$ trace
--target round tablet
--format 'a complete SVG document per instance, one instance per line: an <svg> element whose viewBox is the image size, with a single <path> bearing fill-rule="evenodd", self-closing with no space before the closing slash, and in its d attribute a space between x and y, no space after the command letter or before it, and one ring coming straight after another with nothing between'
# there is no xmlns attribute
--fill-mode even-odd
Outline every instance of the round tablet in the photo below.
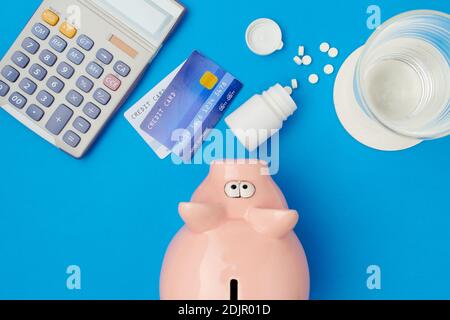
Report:
<svg viewBox="0 0 450 320"><path fill-rule="evenodd" d="M316 74L311 74L308 79L311 84L317 84L319 81L319 76Z"/></svg>
<svg viewBox="0 0 450 320"><path fill-rule="evenodd" d="M337 48L331 48L328 52L329 56L332 58L334 58L338 56L339 52Z"/></svg>
<svg viewBox="0 0 450 320"><path fill-rule="evenodd" d="M266 18L261 18L263 19L258 19L251 23L246 32L246 41L248 46L250 50L256 54L261 55L269 55L283 48L282 33L281 29L278 24L274 21Z"/></svg>
<svg viewBox="0 0 450 320"><path fill-rule="evenodd" d="M328 64L324 66L324 73L328 75L332 75L330 74L334 73L334 66L330 64Z"/></svg>
<svg viewBox="0 0 450 320"><path fill-rule="evenodd" d="M302 60L303 64L307 66L311 64L312 62L312 57L308 55L304 55L306 56L303 56Z"/></svg>
<svg viewBox="0 0 450 320"><path fill-rule="evenodd" d="M330 46L329 43L325 42L323 42L320 46L320 51L324 53L326 53L330 50Z"/></svg>

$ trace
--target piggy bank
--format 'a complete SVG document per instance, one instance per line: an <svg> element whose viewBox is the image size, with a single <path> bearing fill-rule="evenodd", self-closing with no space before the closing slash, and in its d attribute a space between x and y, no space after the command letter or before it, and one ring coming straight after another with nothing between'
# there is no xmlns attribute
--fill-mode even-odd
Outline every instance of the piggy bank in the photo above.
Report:
<svg viewBox="0 0 450 320"><path fill-rule="evenodd" d="M268 172L266 163L234 160L214 162L211 166L210 173L194 194L191 201L179 204L179 213L185 224L172 241L165 256L160 279L160 298L166 300L304 300L309 299L309 274L307 261L302 245L293 231L299 219L297 211L289 210L284 196L270 176L262 173Z"/></svg>

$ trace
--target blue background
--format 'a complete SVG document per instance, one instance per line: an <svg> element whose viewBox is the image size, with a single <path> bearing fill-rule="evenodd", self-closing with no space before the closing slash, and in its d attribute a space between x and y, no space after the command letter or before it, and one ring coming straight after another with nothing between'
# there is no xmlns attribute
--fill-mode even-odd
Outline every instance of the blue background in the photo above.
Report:
<svg viewBox="0 0 450 320"><path fill-rule="evenodd" d="M159 161L121 115L148 90L172 70L196 48L216 61L242 81L246 86L229 111L233 110L253 94L279 82L288 83L292 77L298 77L303 88L294 94L302 107L287 123L281 134L281 169L275 179L285 193L291 207L300 210L301 220L296 230L306 250L310 262L312 299L389 299L450 298L450 138L427 142L407 151L392 153L377 152L357 143L342 128L335 114L332 98L333 77L326 77L315 87L308 85L306 79L311 70L319 71L327 59L317 51L318 45L325 40L338 47L341 53L335 61L336 66L372 33L366 26L366 8L372 4L380 5L383 20L407 10L429 8L449 12L449 1L410 0L362 1L304 1L236 0L228 1L184 0L189 12L177 31L154 62L139 85L86 158L80 161L74 160L37 137L4 112L0 112L0 299L157 299L159 274L164 252L172 237L182 225L177 213L177 202L188 200L194 190L207 173L208 166L175 166L170 159ZM249 22L258 17L270 17L278 21L284 31L286 49L270 57L257 57L245 46L244 33ZM40 3L36 0L3 1L0 13L1 55L5 53ZM369 291L366 286L366 268L373 263L382 267L382 291ZM69 291L66 287L66 267L78 264L82 269L82 291ZM315 58L314 64L308 69L298 67L291 61L299 44L305 44ZM218 128L226 129L223 120Z"/></svg>

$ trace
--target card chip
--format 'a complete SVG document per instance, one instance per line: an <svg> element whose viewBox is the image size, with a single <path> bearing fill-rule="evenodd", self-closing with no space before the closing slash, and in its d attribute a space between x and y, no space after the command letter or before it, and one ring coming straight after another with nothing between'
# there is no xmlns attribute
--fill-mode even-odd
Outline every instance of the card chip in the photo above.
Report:
<svg viewBox="0 0 450 320"><path fill-rule="evenodd" d="M208 71L207 70L200 80L200 84L204 87L209 90L211 90L215 87L219 80L214 74Z"/></svg>

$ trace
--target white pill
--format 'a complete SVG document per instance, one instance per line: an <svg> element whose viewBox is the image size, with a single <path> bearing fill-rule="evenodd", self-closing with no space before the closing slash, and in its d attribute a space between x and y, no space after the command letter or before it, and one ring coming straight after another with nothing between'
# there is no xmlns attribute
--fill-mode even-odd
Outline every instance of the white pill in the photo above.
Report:
<svg viewBox="0 0 450 320"><path fill-rule="evenodd" d="M316 74L311 74L308 79L311 84L317 84L319 81L319 76Z"/></svg>
<svg viewBox="0 0 450 320"><path fill-rule="evenodd" d="M328 52L329 56L332 58L334 58L338 56L339 52L337 48L331 48Z"/></svg>
<svg viewBox="0 0 450 320"><path fill-rule="evenodd" d="M287 86L284 88L286 92L290 95L292 95L293 91L293 89L291 87Z"/></svg>
<svg viewBox="0 0 450 320"><path fill-rule="evenodd" d="M334 66L330 64L328 64L324 66L324 73L328 75L330 75L334 73Z"/></svg>
<svg viewBox="0 0 450 320"><path fill-rule="evenodd" d="M303 46L299 46L298 50L298 54L300 57L304 56L305 52L305 47Z"/></svg>
<svg viewBox="0 0 450 320"><path fill-rule="evenodd" d="M301 58L297 56L296 55L293 59L296 64L298 65L302 65L302 63L303 63Z"/></svg>
<svg viewBox="0 0 450 320"><path fill-rule="evenodd" d="M302 59L303 64L307 66L311 64L312 62L312 57L308 55L305 55Z"/></svg>
<svg viewBox="0 0 450 320"><path fill-rule="evenodd" d="M325 42L323 42L320 46L320 51L324 53L326 53L330 50L330 46L329 43Z"/></svg>
<svg viewBox="0 0 450 320"><path fill-rule="evenodd" d="M297 89L298 87L298 83L297 79L292 79L291 82L291 86L293 89Z"/></svg>

